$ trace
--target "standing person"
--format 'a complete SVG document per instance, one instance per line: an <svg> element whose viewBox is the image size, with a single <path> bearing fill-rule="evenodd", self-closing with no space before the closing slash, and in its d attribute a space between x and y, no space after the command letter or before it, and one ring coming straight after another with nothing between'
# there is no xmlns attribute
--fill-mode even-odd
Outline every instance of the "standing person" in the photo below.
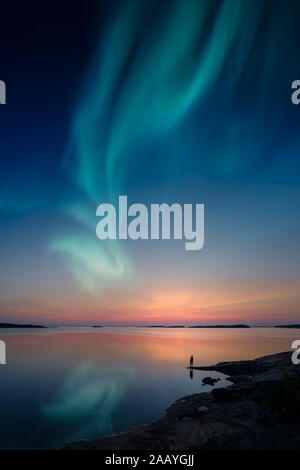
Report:
<svg viewBox="0 0 300 470"><path fill-rule="evenodd" d="M190 366L192 369L193 365L193 359L194 361L193 355L191 355L190 360Z"/></svg>

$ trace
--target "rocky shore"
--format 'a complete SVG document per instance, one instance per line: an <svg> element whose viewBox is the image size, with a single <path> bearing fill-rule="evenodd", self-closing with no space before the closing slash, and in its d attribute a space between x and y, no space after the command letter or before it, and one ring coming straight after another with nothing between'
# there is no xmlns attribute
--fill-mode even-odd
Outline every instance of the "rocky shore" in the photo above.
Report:
<svg viewBox="0 0 300 470"><path fill-rule="evenodd" d="M165 417L157 421L114 435L107 436L92 440L81 440L67 444L63 449L136 450L183 450L206 449L300 449L300 366L293 365L291 361L291 351L247 361L224 362L208 367L194 367L195 370L216 371L229 375L229 386L225 388L216 388L208 393L200 393L184 397L176 401L167 408Z"/></svg>

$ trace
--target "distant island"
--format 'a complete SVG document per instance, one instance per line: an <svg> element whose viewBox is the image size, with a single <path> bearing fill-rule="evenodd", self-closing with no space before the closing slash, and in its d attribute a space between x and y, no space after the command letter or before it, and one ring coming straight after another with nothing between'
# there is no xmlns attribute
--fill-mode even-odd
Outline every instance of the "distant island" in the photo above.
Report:
<svg viewBox="0 0 300 470"><path fill-rule="evenodd" d="M236 324L232 325L205 325L189 326L189 328L250 328L250 326L249 325L241 324Z"/></svg>
<svg viewBox="0 0 300 470"><path fill-rule="evenodd" d="M231 325L196 325L192 326L176 325L134 325L135 328L195 328L193 329L200 328L231 328L235 329L242 328L281 328L300 329L300 324L292 324L268 326L251 326L244 324L233 324ZM42 325L28 324L6 323L0 323L0 328L29 328L49 328ZM84 327L97 328L103 328L107 327L111 328L116 327L118 328L121 326L115 325L108 326L104 325L94 325L90 326L88 325ZM124 328L132 326L133 325L122 325L121 327ZM51 328L60 328L55 326L51 326Z"/></svg>
<svg viewBox="0 0 300 470"><path fill-rule="evenodd" d="M47 327L39 325L25 324L6 323L5 323L0 323L0 328L47 328Z"/></svg>
<svg viewBox="0 0 300 470"><path fill-rule="evenodd" d="M289 324L285 325L278 325L274 327L276 328L300 328L300 324Z"/></svg>
<svg viewBox="0 0 300 470"><path fill-rule="evenodd" d="M166 326L166 328L185 328L185 326L181 325L169 325L171 326Z"/></svg>
<svg viewBox="0 0 300 470"><path fill-rule="evenodd" d="M185 328L185 326L181 325L140 325L142 326L137 326L135 327L146 328Z"/></svg>

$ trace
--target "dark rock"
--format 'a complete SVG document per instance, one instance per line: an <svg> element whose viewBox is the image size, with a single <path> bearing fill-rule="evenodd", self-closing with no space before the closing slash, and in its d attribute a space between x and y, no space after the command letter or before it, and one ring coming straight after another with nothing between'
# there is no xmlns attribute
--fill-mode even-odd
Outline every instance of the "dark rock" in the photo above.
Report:
<svg viewBox="0 0 300 470"><path fill-rule="evenodd" d="M221 379L217 378L213 378L208 376L202 379L202 384L205 385L209 385L213 386Z"/></svg>
<svg viewBox="0 0 300 470"><path fill-rule="evenodd" d="M182 398L176 401L172 404L166 409L166 415L169 417L184 417L199 416L199 408L202 406L208 406L212 399L211 395L208 393L200 393L202 394L197 394Z"/></svg>
<svg viewBox="0 0 300 470"><path fill-rule="evenodd" d="M215 402L227 402L232 401L235 399L233 393L229 390L225 388L219 388L212 390L212 392L213 398Z"/></svg>
<svg viewBox="0 0 300 470"><path fill-rule="evenodd" d="M252 377L251 375L244 374L242 375L232 376L225 379L233 383L240 383L247 382L251 381Z"/></svg>
<svg viewBox="0 0 300 470"><path fill-rule="evenodd" d="M258 373L262 373L266 369L264 363L259 363L255 361L239 361L237 362L223 362L219 363L214 366L206 366L200 367L194 366L193 369L196 370L211 371L215 371L223 373L232 376Z"/></svg>

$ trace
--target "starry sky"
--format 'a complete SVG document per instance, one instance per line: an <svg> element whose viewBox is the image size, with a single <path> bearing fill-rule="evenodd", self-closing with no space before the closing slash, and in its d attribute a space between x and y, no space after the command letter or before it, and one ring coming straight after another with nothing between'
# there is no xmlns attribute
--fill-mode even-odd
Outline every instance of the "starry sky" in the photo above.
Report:
<svg viewBox="0 0 300 470"><path fill-rule="evenodd" d="M299 322L299 232L300 108L291 103L291 82L300 78L300 32L298 22L300 7L298 0L144 0L88 1L82 2L17 2L1 6L0 49L0 79L6 82L8 103L0 107L0 321L33 322L48 325L122 324L185 324L247 323L253 325ZM128 195L128 203L205 203L205 245L201 251L185 251L182 240L99 240L96 236L96 207L103 202L117 203L118 195Z"/></svg>

